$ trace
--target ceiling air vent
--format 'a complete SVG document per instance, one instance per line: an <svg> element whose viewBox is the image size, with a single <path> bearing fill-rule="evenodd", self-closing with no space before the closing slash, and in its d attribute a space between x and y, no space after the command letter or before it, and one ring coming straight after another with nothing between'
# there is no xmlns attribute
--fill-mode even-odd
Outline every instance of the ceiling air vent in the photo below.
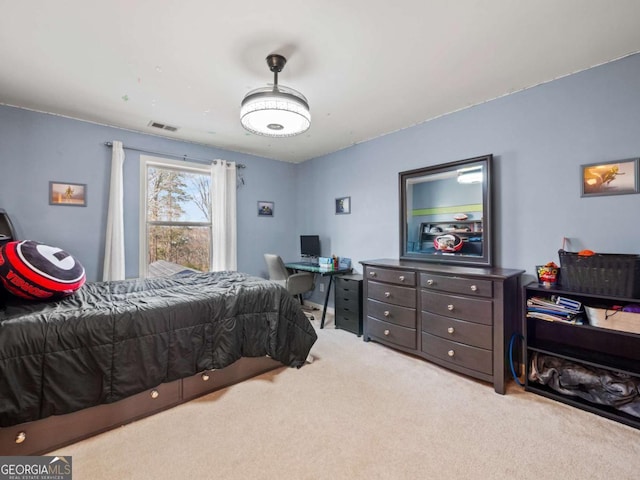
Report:
<svg viewBox="0 0 640 480"><path fill-rule="evenodd" d="M175 132L180 128L164 124L158 122L150 121L148 125L148 126L172 132Z"/></svg>

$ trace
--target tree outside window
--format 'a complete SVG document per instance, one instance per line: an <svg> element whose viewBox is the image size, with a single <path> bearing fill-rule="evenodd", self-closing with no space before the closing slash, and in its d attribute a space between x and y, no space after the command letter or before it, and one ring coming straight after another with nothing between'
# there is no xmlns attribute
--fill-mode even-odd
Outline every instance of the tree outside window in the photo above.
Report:
<svg viewBox="0 0 640 480"><path fill-rule="evenodd" d="M147 271L150 264L162 260L200 271L210 271L211 259L211 178L208 168L199 165L180 168L184 162L162 161L146 161L146 177L145 194L146 204L144 213L146 237L143 239L146 246L145 254Z"/></svg>

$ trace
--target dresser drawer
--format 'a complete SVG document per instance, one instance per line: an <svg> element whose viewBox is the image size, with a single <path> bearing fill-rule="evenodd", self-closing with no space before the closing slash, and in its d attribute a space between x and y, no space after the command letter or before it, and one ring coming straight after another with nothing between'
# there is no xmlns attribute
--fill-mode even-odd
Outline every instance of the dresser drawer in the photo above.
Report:
<svg viewBox="0 0 640 480"><path fill-rule="evenodd" d="M492 326L459 320L423 311L421 314L422 324L422 331L452 341L490 350L493 344L492 339Z"/></svg>
<svg viewBox="0 0 640 480"><path fill-rule="evenodd" d="M493 325L493 302L489 300L459 296L448 295L422 290L421 293L421 304L422 310L450 317L489 325Z"/></svg>
<svg viewBox="0 0 640 480"><path fill-rule="evenodd" d="M366 275L369 280L373 280L407 286L416 286L416 273L407 271L384 269L372 267L368 267L366 270Z"/></svg>
<svg viewBox="0 0 640 480"><path fill-rule="evenodd" d="M491 280L477 279L473 279L427 273L420 274L420 284L422 288L439 291L444 291L452 293L459 293L467 295L491 298L493 297L493 283Z"/></svg>
<svg viewBox="0 0 640 480"><path fill-rule="evenodd" d="M431 355L452 364L469 369L491 375L492 373L492 351L479 348L443 339L423 332L422 335L422 351L427 354Z"/></svg>
<svg viewBox="0 0 640 480"><path fill-rule="evenodd" d="M385 341L404 347L412 349L416 349L417 345L416 338L416 330L407 328L368 317L367 320L367 326L368 334L372 336L377 337Z"/></svg>
<svg viewBox="0 0 640 480"><path fill-rule="evenodd" d="M368 281L368 298L370 298L384 302L411 308L416 308L416 292L415 288L404 287L380 283L372 281Z"/></svg>
<svg viewBox="0 0 640 480"><path fill-rule="evenodd" d="M377 319L409 328L416 328L416 310L411 308L403 307L377 301L372 299L367 299L367 309L368 315Z"/></svg>

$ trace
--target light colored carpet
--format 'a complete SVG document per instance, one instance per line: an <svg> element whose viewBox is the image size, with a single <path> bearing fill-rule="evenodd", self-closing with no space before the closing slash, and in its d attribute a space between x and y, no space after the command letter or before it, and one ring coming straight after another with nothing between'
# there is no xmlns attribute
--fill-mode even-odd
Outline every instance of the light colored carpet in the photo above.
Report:
<svg viewBox="0 0 640 480"><path fill-rule="evenodd" d="M60 449L50 454L73 456L73 480L132 479L485 479L636 479L640 468L640 431L526 392L513 383L504 397L495 393L490 385L456 374L429 363L358 338L331 325L319 332L319 339L312 351L315 361L299 370L282 368L126 426Z"/></svg>

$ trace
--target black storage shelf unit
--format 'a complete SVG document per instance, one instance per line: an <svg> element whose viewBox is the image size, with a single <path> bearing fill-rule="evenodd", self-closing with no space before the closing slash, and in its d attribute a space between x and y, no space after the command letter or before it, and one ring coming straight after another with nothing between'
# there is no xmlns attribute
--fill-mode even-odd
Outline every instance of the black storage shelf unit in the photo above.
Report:
<svg viewBox="0 0 640 480"><path fill-rule="evenodd" d="M356 274L351 274L347 275L337 275L335 281L335 328L346 330L355 334L360 337L363 333L362 300L362 287L363 279L362 275Z"/></svg>
<svg viewBox="0 0 640 480"><path fill-rule="evenodd" d="M609 406L596 404L582 399L578 397L564 395L544 385L538 384L528 384L526 390L540 395L581 409L635 428L640 429L640 417L633 416Z"/></svg>
<svg viewBox="0 0 640 480"><path fill-rule="evenodd" d="M576 348L567 347L561 344L548 343L543 347L534 347L528 345L529 350L577 362L602 369L605 364L607 369L634 376L640 376L640 366L637 361L630 360L625 358L608 355L597 352Z"/></svg>
<svg viewBox="0 0 640 480"><path fill-rule="evenodd" d="M585 293L577 290L564 288L561 284L550 288L535 282L527 285L525 287L527 291L537 292L537 295L560 295L570 297L587 304L600 302L605 303L621 304L624 303L636 303L640 302L640 299L634 298Z"/></svg>
<svg viewBox="0 0 640 480"><path fill-rule="evenodd" d="M533 296L548 297L558 295L573 299L590 306L599 305L603 308L634 303L640 303L640 299L614 297L570 291L560 288L546 288L534 282L524 287L524 316L523 320L525 373L526 371L525 390L538 394L640 429L640 418L626 413L613 407L594 403L575 396L567 395L556 391L550 387L529 379L531 368L531 356L536 352L575 362L579 364L628 375L640 379L640 334L591 326L548 321L534 318L526 318L526 301ZM637 319L640 323L640 313Z"/></svg>
<svg viewBox="0 0 640 480"><path fill-rule="evenodd" d="M601 367L634 375L640 376L640 360L636 358L639 353L631 351L640 349L640 335L587 326L564 324L558 324L537 319L527 319L528 326L527 337L527 347L531 350L575 361L597 367ZM553 333L554 329L558 339L550 339L541 336L541 331Z"/></svg>

